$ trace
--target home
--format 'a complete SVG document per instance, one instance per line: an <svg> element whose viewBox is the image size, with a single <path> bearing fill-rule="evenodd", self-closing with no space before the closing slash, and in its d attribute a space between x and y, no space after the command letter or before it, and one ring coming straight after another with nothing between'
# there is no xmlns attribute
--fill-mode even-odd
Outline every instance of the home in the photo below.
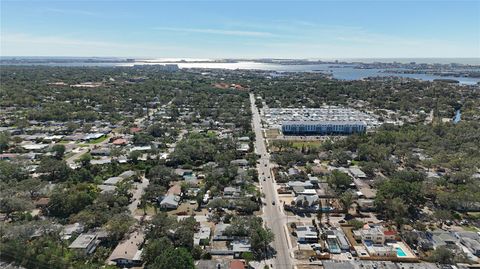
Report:
<svg viewBox="0 0 480 269"><path fill-rule="evenodd" d="M314 176L309 176L308 178L309 182L313 185L318 185L318 184L320 181L318 177Z"/></svg>
<svg viewBox="0 0 480 269"><path fill-rule="evenodd" d="M300 187L306 189L313 189L314 185L310 182L294 181L290 181L286 183L287 188L292 189L296 187Z"/></svg>
<svg viewBox="0 0 480 269"><path fill-rule="evenodd" d="M160 203L160 208L165 209L177 209L180 201L180 197L176 195L172 194L168 194L168 195L164 197Z"/></svg>
<svg viewBox="0 0 480 269"><path fill-rule="evenodd" d="M373 199L359 199L358 198L357 203L362 211L374 211L376 208L375 204Z"/></svg>
<svg viewBox="0 0 480 269"><path fill-rule="evenodd" d="M480 257L480 234L476 232L471 232L468 231L464 232L458 232L456 233L456 237L460 239L460 242L464 245L475 255Z"/></svg>
<svg viewBox="0 0 480 269"><path fill-rule="evenodd" d="M118 177L125 179L129 179L135 176L136 176L136 172L131 170L127 170L129 171L126 171L120 174Z"/></svg>
<svg viewBox="0 0 480 269"><path fill-rule="evenodd" d="M150 146L135 146L137 147L132 147L130 150L130 152L139 151L148 151L152 149L152 147Z"/></svg>
<svg viewBox="0 0 480 269"><path fill-rule="evenodd" d="M126 139L122 138L118 138L112 141L112 143L113 145L118 146L123 146L129 143L128 142Z"/></svg>
<svg viewBox="0 0 480 269"><path fill-rule="evenodd" d="M293 176L293 175L297 175L301 172L296 168L289 168L288 171L288 175Z"/></svg>
<svg viewBox="0 0 480 269"><path fill-rule="evenodd" d="M194 233L194 244L195 246L200 245L208 245L209 243L209 242L211 231L210 227L206 226L201 226L198 232Z"/></svg>
<svg viewBox="0 0 480 269"><path fill-rule="evenodd" d="M83 232L84 230L84 225L77 222L78 223L75 223L64 226L63 230L60 233L61 237L63 240L67 240L71 238L73 234L79 234Z"/></svg>
<svg viewBox="0 0 480 269"><path fill-rule="evenodd" d="M476 256L480 256L480 242L471 238L466 237L462 237L464 238L461 238L460 242L465 246Z"/></svg>
<svg viewBox="0 0 480 269"><path fill-rule="evenodd" d="M50 145L46 144L25 144L21 146L24 149L30 151L39 151L44 149L48 147Z"/></svg>
<svg viewBox="0 0 480 269"><path fill-rule="evenodd" d="M251 245L248 239L243 239L245 240L240 240L232 241L231 243L231 247L233 252L234 258L238 258L242 257L242 254L247 252L251 252Z"/></svg>
<svg viewBox="0 0 480 269"><path fill-rule="evenodd" d="M229 269L245 269L245 262L241 260L232 260L229 265Z"/></svg>
<svg viewBox="0 0 480 269"><path fill-rule="evenodd" d="M93 165L102 165L111 163L111 158L103 158L99 159L94 159L90 160L90 164Z"/></svg>
<svg viewBox="0 0 480 269"><path fill-rule="evenodd" d="M243 166L248 166L248 161L245 159L239 159L235 160L233 160L229 163L232 165Z"/></svg>
<svg viewBox="0 0 480 269"><path fill-rule="evenodd" d="M350 175L351 174L354 178L361 179L366 179L367 177L367 176L360 168L356 166L353 166L349 168Z"/></svg>
<svg viewBox="0 0 480 269"><path fill-rule="evenodd" d="M193 171L189 169L184 169L178 168L174 170L174 173L179 176L183 176L181 177L188 175L192 175L193 173Z"/></svg>
<svg viewBox="0 0 480 269"><path fill-rule="evenodd" d="M250 149L250 147L248 143L240 143L237 148L238 151L243 152L248 152Z"/></svg>
<svg viewBox="0 0 480 269"><path fill-rule="evenodd" d="M177 183L173 185L168 189L167 194L179 196L181 195L181 185Z"/></svg>
<svg viewBox="0 0 480 269"><path fill-rule="evenodd" d="M141 248L144 242L144 234L142 230L138 230L133 232L129 235L127 239L119 243L113 251L108 259L108 264L114 264L121 268L138 266L142 266L142 252Z"/></svg>
<svg viewBox="0 0 480 269"><path fill-rule="evenodd" d="M50 200L51 199L47 197L43 197L41 198L37 199L39 200L34 201L34 204L36 208L45 209L48 205Z"/></svg>
<svg viewBox="0 0 480 269"><path fill-rule="evenodd" d="M114 192L116 190L116 186L114 185L101 184L97 186L101 191L101 193Z"/></svg>
<svg viewBox="0 0 480 269"><path fill-rule="evenodd" d="M397 250L392 246L391 245L377 244L367 243L366 241L365 245L369 255L371 256L386 257L396 257L397 255Z"/></svg>
<svg viewBox="0 0 480 269"><path fill-rule="evenodd" d="M397 232L393 230L384 230L384 234L386 242L387 241L393 241L397 240Z"/></svg>
<svg viewBox="0 0 480 269"><path fill-rule="evenodd" d="M227 269L229 265L227 260L219 259L217 260L200 260L195 262L195 268L198 269Z"/></svg>
<svg viewBox="0 0 480 269"><path fill-rule="evenodd" d="M109 178L103 182L103 185L115 186L118 183L124 180L123 179L122 177L111 177Z"/></svg>
<svg viewBox="0 0 480 269"><path fill-rule="evenodd" d="M76 251L83 254L89 254L93 253L100 242L101 241L97 239L97 235L95 234L80 234L70 245L68 248Z"/></svg>
<svg viewBox="0 0 480 269"><path fill-rule="evenodd" d="M313 226L308 226L304 225L306 226L298 226L296 227L297 241L300 243L317 243L318 241L318 236L317 229Z"/></svg>
<svg viewBox="0 0 480 269"><path fill-rule="evenodd" d="M325 231L325 233L327 237L327 244L329 245L329 249L332 250L337 250L334 252L339 252L339 250L345 251L349 251L350 247L350 245L346 237L346 236L341 229L338 229L334 227L332 227Z"/></svg>
<svg viewBox="0 0 480 269"><path fill-rule="evenodd" d="M192 185L197 185L199 183L196 175L192 174L184 174L183 177L184 181L189 184Z"/></svg>
<svg viewBox="0 0 480 269"><path fill-rule="evenodd" d="M215 227L213 238L214 241L230 241L234 239L234 238L235 237L224 234L226 229L230 226L230 224L220 223L218 223Z"/></svg>
<svg viewBox="0 0 480 269"><path fill-rule="evenodd" d="M2 153L4 154L0 154L0 160L11 160L17 157L18 155L19 154L11 153Z"/></svg>
<svg viewBox="0 0 480 269"><path fill-rule="evenodd" d="M385 242L385 238L384 229L382 226L376 225L370 225L366 224L362 229L353 231L354 238L357 240L366 241L370 241L376 244L384 244Z"/></svg>
<svg viewBox="0 0 480 269"><path fill-rule="evenodd" d="M431 232L432 235L431 238L433 244L433 248L435 249L441 246L454 246L459 240L452 233L441 230L436 230Z"/></svg>
<svg viewBox="0 0 480 269"><path fill-rule="evenodd" d="M223 191L223 195L226 196L239 196L240 194L240 189L235 187L225 187Z"/></svg>
<svg viewBox="0 0 480 269"><path fill-rule="evenodd" d="M297 207L301 207L305 208L312 207L316 205L318 205L319 201L320 200L318 195L298 195L298 196L294 198L294 202Z"/></svg>
<svg viewBox="0 0 480 269"><path fill-rule="evenodd" d="M301 195L310 196L317 195L317 191L314 189L304 189L300 187L296 188L294 188L294 191L295 195Z"/></svg>
<svg viewBox="0 0 480 269"><path fill-rule="evenodd" d="M434 247L433 240L432 242L431 235L432 237L431 233L422 231L412 231L413 235L414 236L416 237L418 242L418 246L424 251L432 250Z"/></svg>
<svg viewBox="0 0 480 269"><path fill-rule="evenodd" d="M97 148L99 149L94 149L90 151L90 154L93 156L109 156L110 154L110 149L106 148Z"/></svg>
<svg viewBox="0 0 480 269"><path fill-rule="evenodd" d="M84 135L82 139L82 140L87 141L95 140L100 138L106 135L102 133L90 133L85 135Z"/></svg>

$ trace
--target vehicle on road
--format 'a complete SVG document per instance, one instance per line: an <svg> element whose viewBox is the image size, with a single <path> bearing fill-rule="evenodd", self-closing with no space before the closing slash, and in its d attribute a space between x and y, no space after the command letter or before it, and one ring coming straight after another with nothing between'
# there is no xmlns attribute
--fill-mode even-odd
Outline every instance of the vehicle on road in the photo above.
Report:
<svg viewBox="0 0 480 269"><path fill-rule="evenodd" d="M272 205L275 205L277 203L274 201L272 201Z"/></svg>

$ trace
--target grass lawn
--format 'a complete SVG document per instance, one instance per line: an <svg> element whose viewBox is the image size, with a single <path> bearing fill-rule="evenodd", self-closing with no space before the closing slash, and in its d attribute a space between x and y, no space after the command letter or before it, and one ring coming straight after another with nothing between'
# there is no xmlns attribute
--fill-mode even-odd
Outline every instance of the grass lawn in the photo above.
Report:
<svg viewBox="0 0 480 269"><path fill-rule="evenodd" d="M213 131L209 130L208 132L207 130L207 136L212 138L216 137L216 133Z"/></svg>
<svg viewBox="0 0 480 269"><path fill-rule="evenodd" d="M109 137L106 136L102 136L102 137L89 141L88 144L96 144L100 143L104 141Z"/></svg>
<svg viewBox="0 0 480 269"><path fill-rule="evenodd" d="M87 147L90 145L84 144L78 144L78 147Z"/></svg>
<svg viewBox="0 0 480 269"><path fill-rule="evenodd" d="M278 129L267 129L265 132L266 138L269 139L276 139L279 134L280 136L280 133Z"/></svg>
<svg viewBox="0 0 480 269"><path fill-rule="evenodd" d="M70 153L64 155L63 159L66 160L76 154L72 152L68 152Z"/></svg>
<svg viewBox="0 0 480 269"><path fill-rule="evenodd" d="M318 147L323 143L320 141L293 141L292 143L293 147L298 148L296 149L300 149L303 147L301 146L310 147Z"/></svg>
<svg viewBox="0 0 480 269"><path fill-rule="evenodd" d="M149 203L148 203L146 208L146 212L148 216L154 216L156 213L155 208L156 207ZM143 215L144 212L142 208L138 208L135 210L135 214L138 215ZM157 209L157 212L160 212L160 209Z"/></svg>

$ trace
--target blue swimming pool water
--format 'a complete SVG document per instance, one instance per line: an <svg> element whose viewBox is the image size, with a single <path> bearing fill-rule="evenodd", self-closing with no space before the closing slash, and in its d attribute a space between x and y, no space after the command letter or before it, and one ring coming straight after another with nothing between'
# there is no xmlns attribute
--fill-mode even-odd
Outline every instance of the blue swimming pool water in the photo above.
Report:
<svg viewBox="0 0 480 269"><path fill-rule="evenodd" d="M399 257L403 257L407 256L405 252L404 252L402 248L398 247L396 249L398 258Z"/></svg>

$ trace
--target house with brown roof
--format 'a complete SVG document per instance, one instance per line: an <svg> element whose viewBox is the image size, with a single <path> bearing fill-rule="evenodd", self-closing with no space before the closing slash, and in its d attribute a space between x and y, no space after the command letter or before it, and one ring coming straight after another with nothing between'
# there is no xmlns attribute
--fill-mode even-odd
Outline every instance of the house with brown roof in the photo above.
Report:
<svg viewBox="0 0 480 269"><path fill-rule="evenodd" d="M143 262L141 257L142 255L142 249L145 238L144 234L142 230L138 230L131 233L126 240L120 242L117 246L113 251L108 259L108 263L113 265L114 264L121 268L137 266L141 266Z"/></svg>
<svg viewBox="0 0 480 269"><path fill-rule="evenodd" d="M230 261L229 269L245 269L245 262L242 260L234 260Z"/></svg>

